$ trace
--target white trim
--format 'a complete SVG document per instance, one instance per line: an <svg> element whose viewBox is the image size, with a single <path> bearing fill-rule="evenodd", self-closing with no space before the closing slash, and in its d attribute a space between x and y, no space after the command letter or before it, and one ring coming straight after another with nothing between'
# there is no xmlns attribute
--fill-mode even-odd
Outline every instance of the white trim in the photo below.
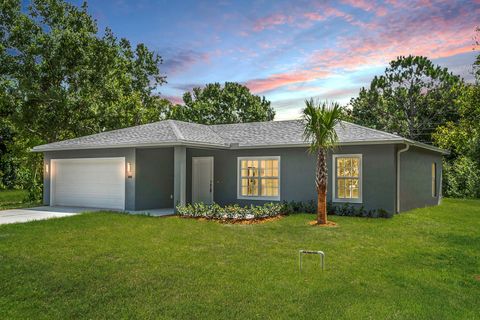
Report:
<svg viewBox="0 0 480 320"><path fill-rule="evenodd" d="M243 145L231 144L229 145L193 142L183 141L181 140L177 142L141 143L129 143L108 145L90 146L51 147L39 148L40 146L35 147L29 151L34 152L40 152L76 150L107 149L105 148L121 148L136 147L140 148L145 147L172 147L176 146L199 147L218 149L254 149L277 148L310 147L309 143L274 144L262 145ZM397 139L395 140L371 140L348 142L340 142L336 144L339 146L376 145L404 144L408 143L415 146L444 154L449 154L448 151L422 143L407 139Z"/></svg>
<svg viewBox="0 0 480 320"><path fill-rule="evenodd" d="M49 206L55 206L54 191L54 173L56 173L56 167L57 163L69 161L92 160L119 160L123 161L124 170L123 172L124 182L122 186L123 191L122 194L122 198L123 208L120 210L125 210L126 206L126 181L127 177L126 158L124 157L85 157L81 158L62 158L50 159L50 193Z"/></svg>
<svg viewBox="0 0 480 320"><path fill-rule="evenodd" d="M237 199L246 200L257 200L276 201L280 201L281 197L281 156L242 156L237 158ZM241 170L240 166L242 160L278 160L278 196L274 197L273 196L269 197L265 196L242 196L240 192L241 186ZM259 184L259 191L261 187ZM262 178L260 176L259 180Z"/></svg>
<svg viewBox="0 0 480 320"><path fill-rule="evenodd" d="M197 192L195 190L195 185L193 182L194 176L195 178L195 173L193 173L197 170L195 168L196 160L203 159L210 159L211 161L211 189L212 187L210 203L211 202L212 204L214 201L214 157L212 156L208 156L204 157L192 157L192 202L194 202L194 196Z"/></svg>
<svg viewBox="0 0 480 320"><path fill-rule="evenodd" d="M347 203L363 203L363 154L332 154L332 169L333 173L332 177L332 202ZM342 198L337 198L337 194L336 185L337 176L336 159L338 158L342 158L354 157L359 158L360 162L359 169L359 198L355 199L349 198L344 199Z"/></svg>

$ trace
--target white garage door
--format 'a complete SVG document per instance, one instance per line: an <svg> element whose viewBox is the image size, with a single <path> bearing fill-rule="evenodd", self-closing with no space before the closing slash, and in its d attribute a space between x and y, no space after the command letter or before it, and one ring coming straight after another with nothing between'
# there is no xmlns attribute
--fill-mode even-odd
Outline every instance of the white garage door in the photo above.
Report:
<svg viewBox="0 0 480 320"><path fill-rule="evenodd" d="M117 209L124 210L125 206L125 158L120 157L116 158L94 158L72 159L55 159L51 161L51 204L59 206L72 206Z"/></svg>

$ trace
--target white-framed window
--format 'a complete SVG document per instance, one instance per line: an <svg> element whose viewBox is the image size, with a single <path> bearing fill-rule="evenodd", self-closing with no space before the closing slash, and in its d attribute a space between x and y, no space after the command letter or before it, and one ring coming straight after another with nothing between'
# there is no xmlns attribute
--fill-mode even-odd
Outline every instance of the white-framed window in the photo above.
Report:
<svg viewBox="0 0 480 320"><path fill-rule="evenodd" d="M362 154L337 154L332 156L333 164L333 182L332 186L333 194L333 202L339 202L362 203Z"/></svg>
<svg viewBox="0 0 480 320"><path fill-rule="evenodd" d="M259 157L237 157L237 172L238 177L237 188L237 198L240 199L263 200L271 200L276 201L280 200L280 156L261 156Z"/></svg>
<svg viewBox="0 0 480 320"><path fill-rule="evenodd" d="M436 169L437 167L435 162L433 162L431 168L431 172L432 182L431 180L432 186L432 197L437 197L437 171Z"/></svg>

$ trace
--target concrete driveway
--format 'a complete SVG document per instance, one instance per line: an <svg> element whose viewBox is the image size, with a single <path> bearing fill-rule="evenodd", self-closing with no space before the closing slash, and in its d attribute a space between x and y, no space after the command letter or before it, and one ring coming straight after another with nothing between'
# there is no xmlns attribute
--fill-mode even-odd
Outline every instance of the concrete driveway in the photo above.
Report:
<svg viewBox="0 0 480 320"><path fill-rule="evenodd" d="M51 218L67 217L77 215L83 212L108 211L108 209L91 208L83 207L77 207L43 206L41 207L18 209L0 210L0 225L14 223L22 223L37 220L43 220ZM132 214L147 215L155 217L160 217L169 216L174 214L174 208L167 208L165 209L153 209L137 211L128 211L130 210L123 211Z"/></svg>
<svg viewBox="0 0 480 320"><path fill-rule="evenodd" d="M0 211L0 224L21 223L37 220L42 220L51 218L66 217L76 215L82 212L89 211L97 211L98 209L87 208L73 207L56 207L45 206L41 207L30 208L20 209L14 209L4 210Z"/></svg>

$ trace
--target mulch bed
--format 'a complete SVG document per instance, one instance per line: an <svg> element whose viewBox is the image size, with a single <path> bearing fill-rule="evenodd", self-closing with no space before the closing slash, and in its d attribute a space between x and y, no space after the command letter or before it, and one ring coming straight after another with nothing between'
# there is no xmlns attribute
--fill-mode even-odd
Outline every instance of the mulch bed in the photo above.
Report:
<svg viewBox="0 0 480 320"><path fill-rule="evenodd" d="M309 225L313 226L322 227L337 227L337 224L335 222L331 221L327 221L327 223L325 224L321 224L317 223L316 219L315 221L311 221L310 220Z"/></svg>
<svg viewBox="0 0 480 320"><path fill-rule="evenodd" d="M244 225L259 224L275 221L279 220L284 217L282 216L284 215L277 215L279 216L263 218L245 219L219 219L211 218L197 217L179 216L180 218L189 219L194 219L200 221L209 221L224 224L240 224Z"/></svg>

